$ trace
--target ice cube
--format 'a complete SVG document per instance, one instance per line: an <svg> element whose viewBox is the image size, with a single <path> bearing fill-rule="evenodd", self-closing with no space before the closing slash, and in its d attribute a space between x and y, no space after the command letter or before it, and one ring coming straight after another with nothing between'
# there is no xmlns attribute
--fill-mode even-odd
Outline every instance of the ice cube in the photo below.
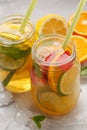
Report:
<svg viewBox="0 0 87 130"><path fill-rule="evenodd" d="M6 130L29 130L30 129L30 130L33 130L33 127L34 125L31 126L31 122L32 122L30 117L32 117L33 114L32 114L32 112L29 110L25 108L21 109L19 108L19 109L17 108L17 111L11 123L8 125ZM33 124L33 123L32 123Z"/></svg>
<svg viewBox="0 0 87 130"><path fill-rule="evenodd" d="M13 94L13 97L18 106L22 108L30 108L32 106L33 102L31 91L29 91L24 93L20 93L16 94L18 93Z"/></svg>
<svg viewBox="0 0 87 130"><path fill-rule="evenodd" d="M15 121L14 121L5 129L8 130L24 130L24 125L19 123Z"/></svg>
<svg viewBox="0 0 87 130"><path fill-rule="evenodd" d="M3 107L0 108L0 130L7 130L5 129L8 125L9 127L9 124L12 122L15 115L17 111L17 109L14 103L11 104L7 106Z"/></svg>
<svg viewBox="0 0 87 130"><path fill-rule="evenodd" d="M2 85L0 81L0 92L3 92L4 90L3 86Z"/></svg>
<svg viewBox="0 0 87 130"><path fill-rule="evenodd" d="M13 97L11 93L5 90L1 92L0 93L0 107L5 107L3 106L7 105L13 101L13 98L11 97Z"/></svg>
<svg viewBox="0 0 87 130"><path fill-rule="evenodd" d="M27 109L23 108L23 109L18 110L17 114L16 112L15 121L16 121L21 124L27 124L28 120L30 120L30 116L32 116L32 112Z"/></svg>
<svg viewBox="0 0 87 130"><path fill-rule="evenodd" d="M44 61L45 58L53 52L53 48L51 47L45 46L41 46L40 48L39 46L39 50L38 48L36 53L39 58Z"/></svg>

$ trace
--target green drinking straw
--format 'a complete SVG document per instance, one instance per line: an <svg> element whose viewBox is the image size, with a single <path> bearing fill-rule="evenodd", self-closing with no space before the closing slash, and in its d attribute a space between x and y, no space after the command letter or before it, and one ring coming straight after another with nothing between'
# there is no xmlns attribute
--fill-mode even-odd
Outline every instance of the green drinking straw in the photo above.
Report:
<svg viewBox="0 0 87 130"><path fill-rule="evenodd" d="M19 31L22 33L23 33L28 20L31 15L34 8L36 4L37 0L32 0L30 5L25 16L23 21L20 27ZM3 81L2 84L5 86L8 84L15 72L16 71L12 71L12 73L11 71Z"/></svg>
<svg viewBox="0 0 87 130"><path fill-rule="evenodd" d="M24 18L20 27L19 32L24 33L24 30L26 26L28 20L32 13L37 2L37 0L32 0L26 14Z"/></svg>
<svg viewBox="0 0 87 130"><path fill-rule="evenodd" d="M64 48L62 49L65 49L71 38L74 28L75 27L80 16L81 12L82 11L85 4L87 0L80 0L80 2L78 6L74 17L71 25L67 34L66 35L64 42L62 47Z"/></svg>

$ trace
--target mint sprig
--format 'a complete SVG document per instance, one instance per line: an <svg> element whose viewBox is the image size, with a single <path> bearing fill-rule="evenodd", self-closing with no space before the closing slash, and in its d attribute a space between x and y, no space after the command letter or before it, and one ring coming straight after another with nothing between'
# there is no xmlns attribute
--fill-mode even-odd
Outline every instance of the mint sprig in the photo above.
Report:
<svg viewBox="0 0 87 130"><path fill-rule="evenodd" d="M15 70L13 71L11 71L3 81L2 84L5 88L13 76L15 72Z"/></svg>
<svg viewBox="0 0 87 130"><path fill-rule="evenodd" d="M9 56L10 57L14 59L19 59L25 57L30 54L31 50L31 48L29 48L26 50L20 50L19 48L13 47L0 47L0 53L4 53L4 54Z"/></svg>
<svg viewBox="0 0 87 130"><path fill-rule="evenodd" d="M87 76L87 66L83 67L81 67L81 71L80 75L83 76Z"/></svg>
<svg viewBox="0 0 87 130"><path fill-rule="evenodd" d="M44 119L45 121L45 116L43 115L35 115L37 116L33 116L32 119L40 130L41 127L41 123Z"/></svg>
<svg viewBox="0 0 87 130"><path fill-rule="evenodd" d="M40 67L38 66L36 62L33 61L34 72L36 73L38 77L41 77L42 76L42 72L40 71Z"/></svg>

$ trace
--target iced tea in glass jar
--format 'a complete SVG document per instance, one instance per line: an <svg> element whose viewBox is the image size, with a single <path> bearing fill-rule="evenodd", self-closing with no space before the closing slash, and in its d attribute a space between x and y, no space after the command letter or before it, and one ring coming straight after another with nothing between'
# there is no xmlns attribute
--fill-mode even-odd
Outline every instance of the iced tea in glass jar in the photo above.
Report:
<svg viewBox="0 0 87 130"><path fill-rule="evenodd" d="M32 68L30 72L31 82L31 87L33 98L35 103L41 111L49 115L62 115L67 113L71 111L75 106L78 100L80 92L80 64L76 54L76 51L74 41L69 41L71 42L67 44L69 45L64 49L62 47L65 37L60 35L47 35L38 39L35 43L32 48L32 57L33 61Z"/></svg>
<svg viewBox="0 0 87 130"><path fill-rule="evenodd" d="M0 79L4 87L8 89L10 91L19 93L20 92L25 92L29 90L30 90L30 81L29 70L31 69L32 61L31 54L31 50L32 46L36 39L35 28L31 21L29 19L27 23L27 24L23 33L20 32L19 29L24 18L24 16L18 15L11 15L13 16L8 16L0 20Z"/></svg>

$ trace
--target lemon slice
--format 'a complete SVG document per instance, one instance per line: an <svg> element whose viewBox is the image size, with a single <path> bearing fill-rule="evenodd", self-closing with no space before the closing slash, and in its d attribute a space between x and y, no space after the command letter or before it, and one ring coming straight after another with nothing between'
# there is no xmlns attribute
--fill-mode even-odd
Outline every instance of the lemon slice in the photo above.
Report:
<svg viewBox="0 0 87 130"><path fill-rule="evenodd" d="M78 65L76 64L74 64L70 69L63 74L62 75L60 78L58 85L58 92L63 95L69 95L73 93L77 86L78 79L80 70L79 69Z"/></svg>
<svg viewBox="0 0 87 130"><path fill-rule="evenodd" d="M25 79L22 79L18 80L20 79L16 80L10 81L8 85L7 84L6 89L8 89L10 91L18 93L21 92L25 92L31 90L31 87L30 78L23 78Z"/></svg>
<svg viewBox="0 0 87 130"><path fill-rule="evenodd" d="M40 94L39 101L43 106L44 107L49 110L56 112L60 112L64 110L65 108L64 104L63 103L62 101L61 103L61 97L57 94L53 92L42 92L44 93Z"/></svg>
<svg viewBox="0 0 87 130"><path fill-rule="evenodd" d="M19 40L20 38L20 36L19 35L6 32L0 32L0 36L7 39L12 40Z"/></svg>
<svg viewBox="0 0 87 130"><path fill-rule="evenodd" d="M47 34L59 34L66 35L68 28L68 24L65 19L65 18L59 15L55 14L50 14L48 15L43 17L36 22L36 29L39 36Z"/></svg>
<svg viewBox="0 0 87 130"><path fill-rule="evenodd" d="M25 58L20 58L22 59L15 60L8 56L4 54L0 54L0 67L4 68L2 69L10 70L14 70L20 68L25 62Z"/></svg>

